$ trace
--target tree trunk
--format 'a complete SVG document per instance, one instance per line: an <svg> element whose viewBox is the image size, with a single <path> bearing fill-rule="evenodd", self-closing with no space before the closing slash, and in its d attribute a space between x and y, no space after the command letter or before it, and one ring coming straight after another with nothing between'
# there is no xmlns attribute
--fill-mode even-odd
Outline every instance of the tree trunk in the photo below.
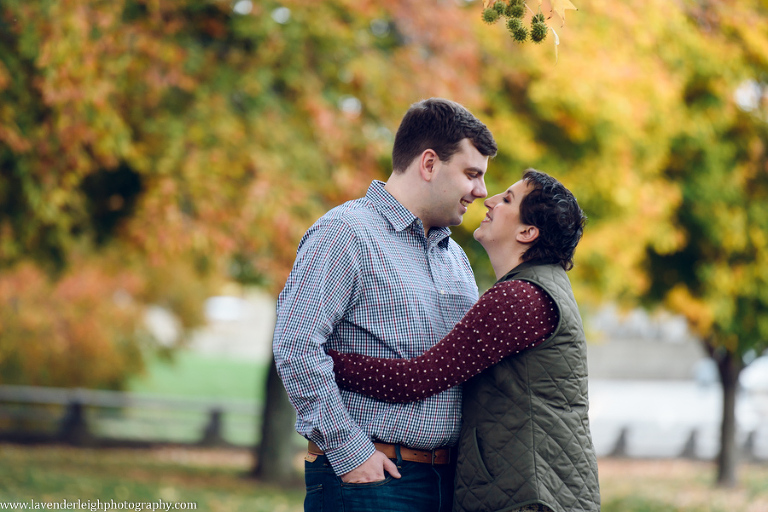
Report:
<svg viewBox="0 0 768 512"><path fill-rule="evenodd" d="M297 474L294 468L294 458L296 451L293 441L295 435L294 426L296 418L296 413L289 399L277 372L274 360L272 360L268 374L266 390L266 399L262 413L261 441L254 449L255 460L252 475L262 480L282 484L293 484L297 479Z"/></svg>
<svg viewBox="0 0 768 512"><path fill-rule="evenodd" d="M723 412L720 438L721 442L720 450L717 460L717 486L732 487L736 485L737 481L736 471L739 457L736 441L737 426L736 419L736 398L739 374L742 367L740 359L732 353L726 350L716 350L713 354L718 367L723 393Z"/></svg>

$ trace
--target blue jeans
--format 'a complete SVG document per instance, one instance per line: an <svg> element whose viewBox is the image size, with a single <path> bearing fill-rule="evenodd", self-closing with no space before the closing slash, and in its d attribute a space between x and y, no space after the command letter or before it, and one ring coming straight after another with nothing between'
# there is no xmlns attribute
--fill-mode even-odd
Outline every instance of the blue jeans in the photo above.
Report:
<svg viewBox="0 0 768 512"><path fill-rule="evenodd" d="M359 484L344 483L334 472L326 456L318 456L313 462L305 461L306 498L304 504L304 512L450 512L452 507L455 464L436 465L392 459L402 476L398 479L393 478L387 472L384 481Z"/></svg>

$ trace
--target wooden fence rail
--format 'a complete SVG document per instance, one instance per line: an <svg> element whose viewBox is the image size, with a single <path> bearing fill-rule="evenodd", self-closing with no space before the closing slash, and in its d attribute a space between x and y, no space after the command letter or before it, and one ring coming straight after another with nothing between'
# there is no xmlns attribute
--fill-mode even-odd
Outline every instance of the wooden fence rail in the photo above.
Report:
<svg viewBox="0 0 768 512"><path fill-rule="evenodd" d="M21 386L0 386L0 441L25 442L61 442L80 445L115 446L148 446L162 444L253 447L259 442L261 405L255 400L193 398L83 389L69 389ZM648 457L710 459L715 455L711 448L716 439L711 425L681 424L677 430L685 435L676 441L671 439L675 446L658 453L658 447L648 447L649 437L655 437L651 422L608 423L599 415L592 423L598 455L606 457ZM764 463L768 462L768 426L761 424L747 429L739 439L739 449L743 460ZM305 441L296 435L296 449L305 449ZM658 436L669 435L659 431Z"/></svg>
<svg viewBox="0 0 768 512"><path fill-rule="evenodd" d="M256 442L256 425L262 408L256 400L209 398L195 398L73 388L69 389L27 386L0 386L0 440L23 441L54 441L75 444L144 444L177 442L210 445L251 445ZM239 429L238 435L232 435L232 431Z"/></svg>

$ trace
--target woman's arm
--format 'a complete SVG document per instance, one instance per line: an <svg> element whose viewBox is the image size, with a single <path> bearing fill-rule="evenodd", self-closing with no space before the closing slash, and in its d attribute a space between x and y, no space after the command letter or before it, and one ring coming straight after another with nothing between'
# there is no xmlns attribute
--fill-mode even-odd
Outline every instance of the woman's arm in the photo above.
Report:
<svg viewBox="0 0 768 512"><path fill-rule="evenodd" d="M423 399L466 381L504 358L541 343L550 337L559 322L557 310L550 296L538 286L526 281L517 280L498 283L488 290L453 329L450 333L428 351L415 359L400 359L378 358L349 353L329 352L334 361L334 371L338 385L342 388L389 402L409 402Z"/></svg>

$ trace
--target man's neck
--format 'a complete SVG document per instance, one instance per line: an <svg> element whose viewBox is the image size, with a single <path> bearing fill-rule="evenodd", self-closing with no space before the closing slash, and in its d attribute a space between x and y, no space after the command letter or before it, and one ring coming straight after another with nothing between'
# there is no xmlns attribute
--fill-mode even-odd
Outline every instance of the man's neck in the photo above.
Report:
<svg viewBox="0 0 768 512"><path fill-rule="evenodd" d="M412 183L406 176L393 174L385 184L384 189L389 193L408 210L421 220L424 228L425 235L427 235L433 226L429 225L425 220L419 199L423 195L419 192L421 188L418 183Z"/></svg>

